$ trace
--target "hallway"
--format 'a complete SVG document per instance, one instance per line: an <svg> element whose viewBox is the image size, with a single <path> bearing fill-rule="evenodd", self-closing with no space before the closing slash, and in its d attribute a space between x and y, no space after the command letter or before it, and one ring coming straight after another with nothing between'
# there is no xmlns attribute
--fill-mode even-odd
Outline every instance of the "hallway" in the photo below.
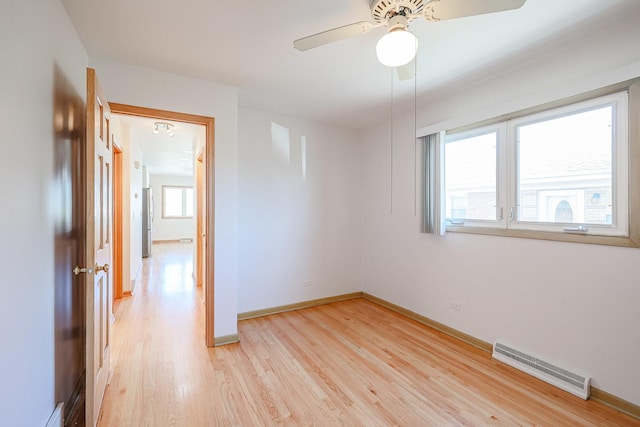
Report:
<svg viewBox="0 0 640 427"><path fill-rule="evenodd" d="M193 244L164 243L154 245L153 256L143 260L142 278L134 292L134 296L117 301L115 311L116 321L112 329L112 369L111 378L105 394L99 424L113 426L142 425L156 426L167 425L167 420L172 420L169 425L175 425L176 420L190 419L186 414L201 415L205 412L191 406L199 401L193 396L204 392L206 385L203 366L209 364L208 353L204 345L204 306L202 302L202 289L195 287L192 276L193 266ZM194 419L189 425L199 425Z"/></svg>

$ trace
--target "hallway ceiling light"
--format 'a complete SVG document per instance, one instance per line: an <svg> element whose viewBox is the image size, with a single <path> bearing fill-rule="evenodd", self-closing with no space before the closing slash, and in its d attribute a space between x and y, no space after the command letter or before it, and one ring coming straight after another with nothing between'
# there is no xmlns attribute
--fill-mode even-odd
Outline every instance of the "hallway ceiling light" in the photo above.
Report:
<svg viewBox="0 0 640 427"><path fill-rule="evenodd" d="M160 129L164 129L169 136L172 137L176 134L175 133L173 129L174 125L166 122L155 122L154 125L154 130L151 132L155 135L158 135Z"/></svg>

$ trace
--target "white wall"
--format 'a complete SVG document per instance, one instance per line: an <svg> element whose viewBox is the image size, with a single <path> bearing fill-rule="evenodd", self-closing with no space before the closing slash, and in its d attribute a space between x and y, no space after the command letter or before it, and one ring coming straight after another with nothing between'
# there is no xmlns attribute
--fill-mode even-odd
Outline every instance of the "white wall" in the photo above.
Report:
<svg viewBox="0 0 640 427"><path fill-rule="evenodd" d="M0 2L0 50L3 65L0 71L0 115L3 119L2 153L0 160L0 204L3 208L0 214L0 293L0 341L2 345L0 356L0 410L3 425L20 426L44 426L54 409L54 351L53 318L54 303L53 202L52 197L54 132L53 99L55 75L60 75L70 83L81 99L86 99L85 76L88 57L59 1L31 0L22 2Z"/></svg>
<svg viewBox="0 0 640 427"><path fill-rule="evenodd" d="M640 37L640 14L634 1L617 7L627 11L625 18L617 20L615 27L597 20L582 31L569 37L555 37L535 47L537 54L516 54L487 69L474 70L474 79L461 83L448 85L434 93L427 94L419 103L422 107L418 127L444 122L453 127L465 122L469 123L550 101L637 76L634 63L640 59L640 49L636 48Z"/></svg>
<svg viewBox="0 0 640 427"><path fill-rule="evenodd" d="M152 235L152 240L178 240L184 238L195 239L196 227L195 217L189 218L163 218L162 212L163 186L189 186L194 188L194 207L195 205L195 190L194 177L185 176L163 175L152 174L150 177L150 183L154 197L154 209L155 215L153 225L154 231Z"/></svg>
<svg viewBox="0 0 640 427"><path fill-rule="evenodd" d="M364 135L363 177L362 278L365 291L488 342L499 339L564 366L585 372L593 377L593 386L640 405L640 368L640 344L637 329L640 324L638 266L640 262L640 250L614 247L451 233L441 236L420 234L420 215L416 213L413 112L404 119L399 114L394 121L393 185L391 181L389 122L371 129ZM529 62L522 68L450 94L418 111L418 126L433 131L469 123L640 76L640 53L635 42L640 39L640 27L622 21L621 28L611 30L608 36L599 35L597 41L584 39L585 45L550 54L540 63ZM455 311L448 308L451 301L462 303L462 311Z"/></svg>
<svg viewBox="0 0 640 427"><path fill-rule="evenodd" d="M141 166L142 152L130 127L121 123L116 115L112 120L112 130L119 145L122 150L122 232L126 239L123 249L123 266L122 271L123 283L122 290L126 293L133 292L137 281L139 280L142 266L142 239L141 230L142 226L141 205L141 192L143 175Z"/></svg>
<svg viewBox="0 0 640 427"><path fill-rule="evenodd" d="M129 213L130 230L129 240L130 278L128 283L123 283L123 291L129 291L134 292L141 278L142 268L142 188L143 176L142 163L143 153L133 131L129 127L128 131L129 147L129 156L125 158L125 162L124 167L129 169L129 180L128 184L122 183L127 187L123 193L126 198L128 192L129 206Z"/></svg>
<svg viewBox="0 0 640 427"><path fill-rule="evenodd" d="M290 117L241 108L239 118L239 311L244 312L346 293L360 291L359 252L359 202L360 146L356 133ZM311 286L305 288L304 281L311 281Z"/></svg>
<svg viewBox="0 0 640 427"><path fill-rule="evenodd" d="M110 101L132 105L215 117L215 263L215 320L214 333L216 337L237 334L237 279L238 273L237 230L238 198L237 189L237 143L238 121L237 88L194 79L92 57L89 64L96 69L106 95Z"/></svg>

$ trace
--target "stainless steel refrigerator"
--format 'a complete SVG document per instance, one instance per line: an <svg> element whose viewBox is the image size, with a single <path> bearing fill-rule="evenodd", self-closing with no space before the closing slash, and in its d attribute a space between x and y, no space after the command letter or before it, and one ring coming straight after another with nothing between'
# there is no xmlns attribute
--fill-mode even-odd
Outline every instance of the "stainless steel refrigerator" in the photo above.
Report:
<svg viewBox="0 0 640 427"><path fill-rule="evenodd" d="M142 191L142 257L150 257L152 250L152 239L151 234L153 230L154 209L152 192L151 188L143 188Z"/></svg>

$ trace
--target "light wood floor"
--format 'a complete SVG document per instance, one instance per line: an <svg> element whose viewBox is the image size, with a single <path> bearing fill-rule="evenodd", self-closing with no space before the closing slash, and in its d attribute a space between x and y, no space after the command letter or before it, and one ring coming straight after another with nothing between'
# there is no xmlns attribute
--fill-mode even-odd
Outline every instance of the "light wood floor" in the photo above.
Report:
<svg viewBox="0 0 640 427"><path fill-rule="evenodd" d="M131 298L124 299L117 306L113 340L113 372L104 399L99 426L267 426L273 425L328 426L456 426L461 425L640 426L640 422L592 401L584 401L493 360L485 353L361 298L302 310L243 321L239 324L240 343L212 349L204 348L202 294L191 284L191 245L162 245L151 259L145 261L143 282Z"/></svg>

